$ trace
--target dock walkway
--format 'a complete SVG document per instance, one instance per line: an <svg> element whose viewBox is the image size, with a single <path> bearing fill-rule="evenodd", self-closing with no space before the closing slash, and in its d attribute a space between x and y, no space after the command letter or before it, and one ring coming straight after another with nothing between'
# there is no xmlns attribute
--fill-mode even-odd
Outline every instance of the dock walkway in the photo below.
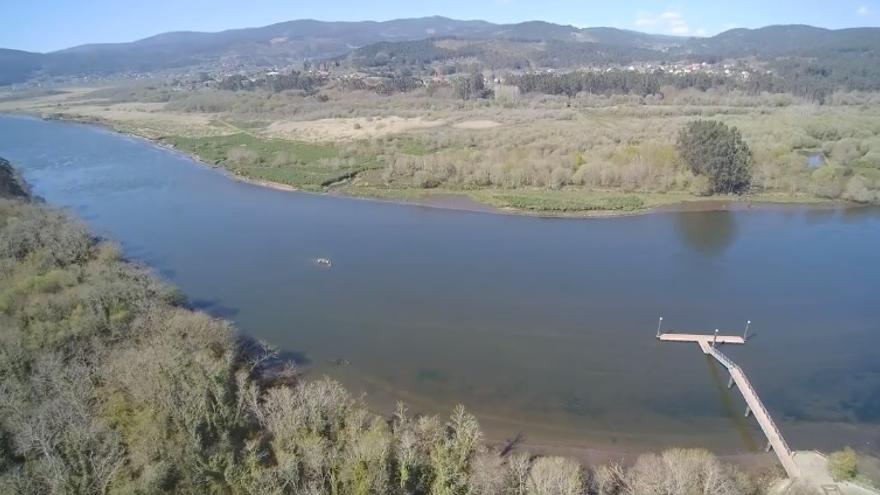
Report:
<svg viewBox="0 0 880 495"><path fill-rule="evenodd" d="M793 454L775 423L746 375L738 365L717 349L717 344L745 344L745 337L725 335L712 335L669 333L662 333L658 332L657 339L667 342L684 342L697 343L700 347L704 354L711 356L727 369L731 378L731 386L734 382L747 403L746 417L753 413L768 441L768 449L772 448L790 478L797 478L800 474L800 470L794 459Z"/></svg>
<svg viewBox="0 0 880 495"><path fill-rule="evenodd" d="M703 342L711 344L715 338L717 344L722 344L726 343L733 344L744 344L745 340L741 336L719 335L717 337L713 335L691 334L670 333L664 333L659 335L659 340L673 342L693 342L698 343Z"/></svg>

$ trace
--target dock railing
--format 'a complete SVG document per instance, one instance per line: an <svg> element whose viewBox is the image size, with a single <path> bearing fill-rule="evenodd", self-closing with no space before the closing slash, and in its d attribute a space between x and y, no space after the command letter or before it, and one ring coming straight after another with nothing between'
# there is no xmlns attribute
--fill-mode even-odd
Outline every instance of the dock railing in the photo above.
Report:
<svg viewBox="0 0 880 495"><path fill-rule="evenodd" d="M776 437L777 437L786 455L791 456L792 452L769 412L764 405L755 389L746 375L738 365L734 363L731 359L715 348L710 348L710 354L731 372L732 376L735 370L739 376L740 380L734 378L749 406L753 411L758 410L766 417L768 425ZM769 439L771 435L767 435Z"/></svg>
<svg viewBox="0 0 880 495"><path fill-rule="evenodd" d="M657 334L658 340L668 342L686 342L697 343L705 355L710 355L729 371L731 379L730 387L735 383L739 389L748 407L746 414L753 413L768 441L768 449L773 449L790 478L796 478L800 476L800 470L795 461L791 450L751 382L739 366L728 357L718 350L717 346L725 344L745 344L748 331L748 325L743 336L720 335L717 329L713 335L682 333L664 333L658 325Z"/></svg>

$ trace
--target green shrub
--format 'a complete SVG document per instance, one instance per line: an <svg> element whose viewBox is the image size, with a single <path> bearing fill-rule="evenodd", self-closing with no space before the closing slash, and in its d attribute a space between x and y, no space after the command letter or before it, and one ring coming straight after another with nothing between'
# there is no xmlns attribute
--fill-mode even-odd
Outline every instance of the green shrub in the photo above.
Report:
<svg viewBox="0 0 880 495"><path fill-rule="evenodd" d="M811 175L810 180L812 192L817 196L826 198L835 199L839 198L843 191L845 170L841 167L830 165L825 165L814 171Z"/></svg>
<svg viewBox="0 0 880 495"><path fill-rule="evenodd" d="M584 482L580 466L571 460L559 457L544 457L536 460L531 469L527 495L578 495L583 493Z"/></svg>
<svg viewBox="0 0 880 495"><path fill-rule="evenodd" d="M669 449L660 454L644 454L637 459L635 464L626 475L624 493L635 495L654 495L658 494L693 495L711 494L716 495L741 495L746 492L739 472L721 464L717 458L706 450Z"/></svg>
<svg viewBox="0 0 880 495"><path fill-rule="evenodd" d="M851 480L855 478L858 472L858 457L855 451L851 448L847 447L841 451L838 451L831 454L828 461L829 469L834 480L841 481Z"/></svg>
<svg viewBox="0 0 880 495"><path fill-rule="evenodd" d="M875 193L872 193L867 187L864 179L857 175L852 177L847 181L841 198L860 203L868 203L875 199Z"/></svg>
<svg viewBox="0 0 880 495"><path fill-rule="evenodd" d="M89 256L93 243L92 237L82 225L67 218L63 213L43 207L34 206L30 208L20 208L15 215L7 220L3 235L0 239L0 257L4 256L22 260L38 251L46 261L57 266L62 266L83 261Z"/></svg>
<svg viewBox="0 0 880 495"><path fill-rule="evenodd" d="M700 175L696 175L690 183L689 190L693 195L700 196L710 196L713 192L713 188L710 181L707 177Z"/></svg>

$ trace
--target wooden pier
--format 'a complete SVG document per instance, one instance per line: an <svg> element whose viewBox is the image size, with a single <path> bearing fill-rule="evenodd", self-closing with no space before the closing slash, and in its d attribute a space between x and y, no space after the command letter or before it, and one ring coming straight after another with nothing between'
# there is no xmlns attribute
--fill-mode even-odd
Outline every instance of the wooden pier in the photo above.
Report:
<svg viewBox="0 0 880 495"><path fill-rule="evenodd" d="M665 333L658 336L659 340L671 342L680 342L703 343L712 344L713 340L717 344L745 344L745 340L742 336L719 335L717 337L713 335L687 334L675 333Z"/></svg>
<svg viewBox="0 0 880 495"><path fill-rule="evenodd" d="M747 339L748 325L743 336L719 335L717 329L713 335L678 333L661 333L659 325L657 339L666 342L685 342L698 344L703 353L712 357L728 370L730 377L728 389L735 384L741 393L747 405L745 412L746 417L753 414L760 426L768 441L767 448L768 452L772 448L789 477L793 479L800 476L800 470L794 459L793 454L775 423L746 375L738 365L717 349L718 345L725 344L745 344Z"/></svg>

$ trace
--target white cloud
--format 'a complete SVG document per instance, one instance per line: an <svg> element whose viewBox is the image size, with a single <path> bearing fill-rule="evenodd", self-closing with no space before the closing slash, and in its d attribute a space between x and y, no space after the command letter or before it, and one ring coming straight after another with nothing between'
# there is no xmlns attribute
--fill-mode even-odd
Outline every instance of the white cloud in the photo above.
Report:
<svg viewBox="0 0 880 495"><path fill-rule="evenodd" d="M656 15L646 12L638 12L636 16L635 25L638 28L666 34L679 35L705 35L705 28L694 29L689 26L681 12L676 10L669 10Z"/></svg>
<svg viewBox="0 0 880 495"><path fill-rule="evenodd" d="M865 16L869 14L870 12L868 8L869 7L862 5L864 6L860 6L856 11L856 14L861 16Z"/></svg>

